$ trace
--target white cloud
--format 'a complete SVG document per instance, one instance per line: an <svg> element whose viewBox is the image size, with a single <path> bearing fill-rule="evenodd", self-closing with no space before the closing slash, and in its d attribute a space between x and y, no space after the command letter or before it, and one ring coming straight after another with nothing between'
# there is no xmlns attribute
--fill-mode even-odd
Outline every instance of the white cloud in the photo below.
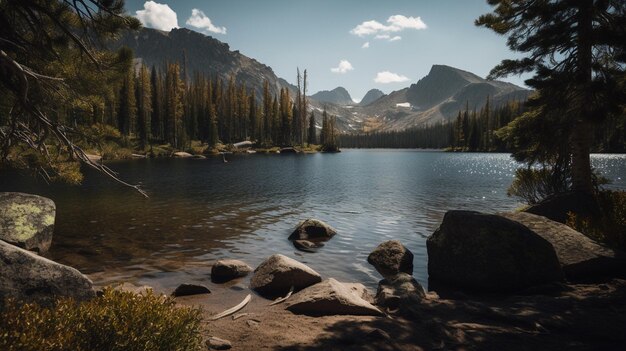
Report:
<svg viewBox="0 0 626 351"><path fill-rule="evenodd" d="M227 29L224 27L219 27L214 25L209 17L207 17L203 11L193 8L191 16L187 19L186 24L203 30L206 32L209 32L222 34L226 34Z"/></svg>
<svg viewBox="0 0 626 351"><path fill-rule="evenodd" d="M353 68L352 64L349 61L345 60L341 60L338 65L338 67L333 68L329 69L334 73L344 74L355 69Z"/></svg>
<svg viewBox="0 0 626 351"><path fill-rule="evenodd" d="M373 37L376 39L390 39L390 35L386 34L380 34Z"/></svg>
<svg viewBox="0 0 626 351"><path fill-rule="evenodd" d="M407 81L410 79L408 77L387 71L381 71L383 72L378 72L374 80L377 83L385 84L403 82Z"/></svg>
<svg viewBox="0 0 626 351"><path fill-rule="evenodd" d="M387 20L387 25L381 23L375 20L365 21L358 25L349 32L360 37L374 34L394 32L398 32L407 29L423 30L427 28L427 26L421 19L421 17L407 17L403 15L392 15Z"/></svg>
<svg viewBox="0 0 626 351"><path fill-rule="evenodd" d="M369 42L365 42L362 46L361 48L368 48L370 47L370 43Z"/></svg>
<svg viewBox="0 0 626 351"><path fill-rule="evenodd" d="M145 27L147 27L165 31L169 31L174 28L178 28L177 14L166 4L160 4L153 1L146 1L144 4L144 9L136 11L136 16Z"/></svg>
<svg viewBox="0 0 626 351"><path fill-rule="evenodd" d="M395 36L389 39L390 42L397 41L401 40L403 38L400 36Z"/></svg>

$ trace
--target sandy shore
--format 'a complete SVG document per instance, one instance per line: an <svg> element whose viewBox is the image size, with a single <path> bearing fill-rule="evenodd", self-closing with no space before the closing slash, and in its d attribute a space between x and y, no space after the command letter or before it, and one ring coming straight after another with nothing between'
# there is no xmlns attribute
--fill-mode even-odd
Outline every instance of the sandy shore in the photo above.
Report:
<svg viewBox="0 0 626 351"><path fill-rule="evenodd" d="M312 317L297 315L285 310L286 303L268 307L270 302L238 284L209 294L177 298L179 304L202 307L205 318L204 335L230 340L234 350L529 350L565 350L621 350L626 343L626 280L615 280L600 284L571 284L548 288L523 296L470 296L458 294L445 299L432 294L420 304L413 307L402 316L398 313L385 317L340 316ZM210 322L211 316L237 304L249 293L253 295L252 302L239 312L248 314L235 320L231 316Z"/></svg>

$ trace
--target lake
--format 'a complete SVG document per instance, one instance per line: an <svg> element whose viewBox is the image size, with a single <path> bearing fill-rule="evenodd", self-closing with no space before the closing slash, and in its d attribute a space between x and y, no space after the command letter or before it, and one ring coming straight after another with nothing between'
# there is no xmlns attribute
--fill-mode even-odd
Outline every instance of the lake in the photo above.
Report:
<svg viewBox="0 0 626 351"><path fill-rule="evenodd" d="M152 159L112 162L108 165L131 183L140 183L151 197L147 198L98 174L89 171L83 186L47 185L28 177L5 174L0 177L0 191L22 191L51 197L57 204L55 235L48 257L77 268L91 277L97 285L121 282L150 285L167 293L182 282L199 282L216 288L208 279L212 262L221 258L241 259L254 267L271 254L281 253L305 263L326 277L361 282L374 289L381 278L366 261L367 255L383 240L398 239L414 253L415 276L422 284L427 285L426 239L438 226L445 212L452 209L464 209L488 212L509 211L522 206L518 199L506 196L506 192L518 164L507 154L475 153L449 153L434 151L397 150L346 150L338 154L278 155L228 155L229 162L224 164L220 158L198 159ZM287 238L298 221L311 217L321 219L337 229L338 234L315 254L296 251ZM613 181L612 188L626 189L626 155L592 155L593 165L602 174Z"/></svg>

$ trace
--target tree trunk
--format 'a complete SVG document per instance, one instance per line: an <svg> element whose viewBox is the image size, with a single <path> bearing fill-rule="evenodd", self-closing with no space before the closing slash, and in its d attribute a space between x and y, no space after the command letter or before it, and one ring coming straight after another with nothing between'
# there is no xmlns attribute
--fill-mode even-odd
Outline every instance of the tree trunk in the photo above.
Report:
<svg viewBox="0 0 626 351"><path fill-rule="evenodd" d="M581 0L578 10L578 14L577 73L576 80L578 95L575 102L579 104L578 113L575 117L573 132L570 139L572 152L572 191L583 194L592 194L593 190L590 159L589 155L592 136L593 106L592 108L593 100L591 84L592 78L592 32L593 0Z"/></svg>
<svg viewBox="0 0 626 351"><path fill-rule="evenodd" d="M593 190L592 177L590 159L590 149L592 137L592 126L590 122L582 121L578 121L575 125L570 139L572 156L571 159L572 185L572 191L584 194L592 194Z"/></svg>

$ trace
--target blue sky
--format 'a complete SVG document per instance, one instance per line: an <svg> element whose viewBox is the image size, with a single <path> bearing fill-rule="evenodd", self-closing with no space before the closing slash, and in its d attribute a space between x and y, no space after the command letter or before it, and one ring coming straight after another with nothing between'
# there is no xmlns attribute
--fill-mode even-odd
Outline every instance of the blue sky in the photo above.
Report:
<svg viewBox="0 0 626 351"><path fill-rule="evenodd" d="M514 57L505 44L506 39L484 28L475 27L473 23L479 15L491 11L485 0L307 0L176 0L159 0L147 2L143 0L127 0L126 6L129 13L138 17L146 26L166 30L174 26L189 28L212 36L229 44L231 48L272 67L277 75L295 83L296 67L309 70L309 94L343 85L355 100L359 101L369 89L377 88L386 93L409 86L427 74L433 64L445 64L469 71L484 77L501 59ZM504 80L523 86L524 78L513 76Z"/></svg>

